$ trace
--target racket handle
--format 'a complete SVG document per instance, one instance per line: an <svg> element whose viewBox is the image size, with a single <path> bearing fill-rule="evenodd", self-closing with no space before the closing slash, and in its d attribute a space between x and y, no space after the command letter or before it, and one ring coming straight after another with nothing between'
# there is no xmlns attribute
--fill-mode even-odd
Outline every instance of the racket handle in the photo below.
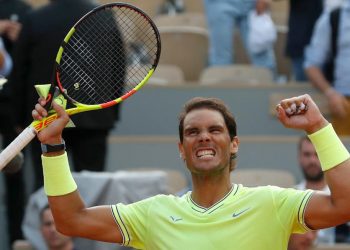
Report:
<svg viewBox="0 0 350 250"><path fill-rule="evenodd" d="M0 171L21 151L36 135L36 130L32 127L30 126L23 130L22 133L17 136L14 141L11 142L0 154Z"/></svg>

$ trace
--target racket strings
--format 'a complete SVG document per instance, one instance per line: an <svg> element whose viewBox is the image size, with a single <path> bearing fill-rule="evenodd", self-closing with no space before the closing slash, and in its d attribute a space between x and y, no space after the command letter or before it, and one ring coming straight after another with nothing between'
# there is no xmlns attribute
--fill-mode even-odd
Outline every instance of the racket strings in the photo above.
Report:
<svg viewBox="0 0 350 250"><path fill-rule="evenodd" d="M78 76L78 81L74 81L74 93L79 94L72 99L74 99L83 103L103 103L109 100L111 95L108 91L112 87L99 83L99 79L103 79L108 83L112 81L111 77L117 77L116 82L123 82L119 75L111 74L112 67L105 64L107 63L111 65L121 65L122 62L118 62L116 56L108 56L114 54L118 56L118 58L124 58L120 51L122 46L119 41L108 40L106 36L102 36L99 34L107 32L106 27L99 19L95 19L94 22L86 22L77 29L77 35L73 36L71 42L66 45L72 45L72 51L76 51L76 54L71 53L67 50L66 55L74 55L74 57L67 61L71 71L69 75L73 75L75 80ZM115 85L113 89L115 93L119 93L121 85ZM78 62L72 68L71 66L74 62ZM98 32L92 32L97 29L101 30ZM111 44L116 44L116 46L111 46ZM82 82L85 86L80 86ZM98 45L98 49L94 49ZM106 60L101 60L102 57ZM68 93L71 94L72 90Z"/></svg>
<svg viewBox="0 0 350 250"><path fill-rule="evenodd" d="M130 39L128 45L128 80L132 82L137 82L141 81L148 72L152 66L157 51L157 47L154 41L155 37L154 30L149 24L149 22L145 20L144 16L138 14L136 15L130 14L134 10L126 9L124 15L120 15L121 17L121 22L125 22L129 28L125 30L124 37L134 38L135 34L138 35L142 34L142 39Z"/></svg>
<svg viewBox="0 0 350 250"><path fill-rule="evenodd" d="M76 30L64 46L61 60L58 67L60 81L62 88L66 89L67 94L71 99L84 104L102 104L116 99L131 91L145 78L148 73L156 64L158 53L157 35L153 27L145 17L140 13L133 9L125 7L103 8L84 19L76 26Z"/></svg>

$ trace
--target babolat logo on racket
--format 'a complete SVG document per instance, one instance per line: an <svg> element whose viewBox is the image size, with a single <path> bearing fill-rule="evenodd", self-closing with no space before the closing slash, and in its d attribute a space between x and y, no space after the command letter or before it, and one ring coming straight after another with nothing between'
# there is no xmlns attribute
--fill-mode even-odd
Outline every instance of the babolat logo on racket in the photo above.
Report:
<svg viewBox="0 0 350 250"><path fill-rule="evenodd" d="M78 83L74 83L74 88L75 90L79 90L80 88L80 83L76 82Z"/></svg>
<svg viewBox="0 0 350 250"><path fill-rule="evenodd" d="M39 122L32 127L34 127L36 131L40 131L42 129L46 127L50 124L56 119L57 119L57 114L55 114L53 115L48 117L40 121L37 121Z"/></svg>

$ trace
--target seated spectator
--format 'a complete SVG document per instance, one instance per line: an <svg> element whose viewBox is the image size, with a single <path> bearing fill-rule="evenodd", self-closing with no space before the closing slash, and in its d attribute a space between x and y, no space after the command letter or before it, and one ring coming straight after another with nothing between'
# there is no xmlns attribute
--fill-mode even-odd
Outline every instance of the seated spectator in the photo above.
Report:
<svg viewBox="0 0 350 250"><path fill-rule="evenodd" d="M308 250L312 248L317 237L317 231L310 231L303 234L292 234L290 238L288 246L288 250Z"/></svg>
<svg viewBox="0 0 350 250"><path fill-rule="evenodd" d="M52 214L51 210L49 206L45 206L41 211L40 216L40 220L41 224L40 227L42 235L46 243L49 250L74 250L74 244L72 238L64 235L60 233L56 230L55 223Z"/></svg>

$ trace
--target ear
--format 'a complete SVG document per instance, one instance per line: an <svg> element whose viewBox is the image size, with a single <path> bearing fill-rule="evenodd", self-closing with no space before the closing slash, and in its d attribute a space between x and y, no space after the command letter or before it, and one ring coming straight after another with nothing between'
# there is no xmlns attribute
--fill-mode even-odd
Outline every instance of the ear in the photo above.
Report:
<svg viewBox="0 0 350 250"><path fill-rule="evenodd" d="M230 153L232 154L236 154L238 152L239 144L240 143L238 138L236 135L232 140L230 144Z"/></svg>
<svg viewBox="0 0 350 250"><path fill-rule="evenodd" d="M180 158L184 160L185 160L185 157L184 150L183 146L181 142L178 142L178 147L180 155Z"/></svg>

